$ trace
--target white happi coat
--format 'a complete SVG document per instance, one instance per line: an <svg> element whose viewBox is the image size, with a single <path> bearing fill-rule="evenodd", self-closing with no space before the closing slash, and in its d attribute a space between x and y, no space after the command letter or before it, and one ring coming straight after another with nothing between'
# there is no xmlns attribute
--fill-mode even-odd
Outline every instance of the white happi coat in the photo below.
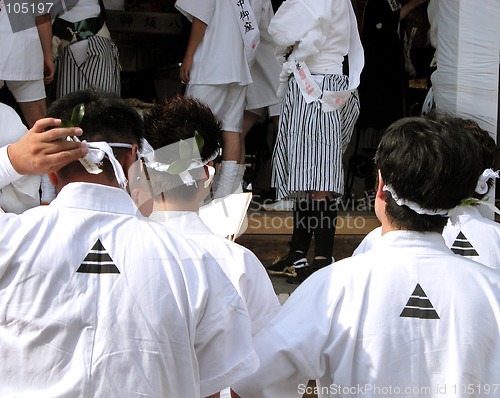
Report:
<svg viewBox="0 0 500 398"><path fill-rule="evenodd" d="M384 235L369 252L340 261L316 272L292 293L280 312L256 337L255 344L261 362L258 372L232 387L242 398L257 397L301 397L304 392L317 392L318 396L373 397L393 396L406 397L471 397L500 396L500 274L488 267L452 254L439 234L393 231ZM317 379L316 391L306 389L308 379Z"/></svg>
<svg viewBox="0 0 500 398"><path fill-rule="evenodd" d="M0 214L0 397L197 397L210 395L255 370L257 360L252 345L248 315L241 298L213 259L193 244L159 224L137 216L138 211L126 192L118 188L86 183L71 183L62 189L57 198L49 205L29 210L21 215Z"/></svg>
<svg viewBox="0 0 500 398"><path fill-rule="evenodd" d="M252 252L244 247L212 233L196 213L183 211L159 211L151 213L150 218L162 223L186 237L196 242L213 256L245 302L248 310L252 326L252 335L254 335L277 314L280 306L271 282L262 264Z"/></svg>
<svg viewBox="0 0 500 398"><path fill-rule="evenodd" d="M457 215L450 219L443 231L443 236L448 247L456 254L466 257L500 271L500 224L482 216L477 207L473 206L461 206L458 210Z"/></svg>
<svg viewBox="0 0 500 398"><path fill-rule="evenodd" d="M7 145L18 141L27 131L27 129L14 109L0 102L0 204L0 208L6 212L21 213L26 210L40 204L40 197L39 193L41 180L41 176L22 176L15 172L10 166L10 162L6 153Z"/></svg>
<svg viewBox="0 0 500 398"><path fill-rule="evenodd" d="M176 0L175 7L191 21L195 17L207 25L206 31L194 54L192 66L189 73L190 77L189 84L195 84L210 85L236 83L240 85L249 85L252 81L250 70L244 51L244 47L239 25L230 0Z"/></svg>
<svg viewBox="0 0 500 398"><path fill-rule="evenodd" d="M482 216L477 207L473 206L462 206L457 209L455 214L448 220L447 224L444 228L442 234L446 244L455 254L465 257L500 271L500 224ZM357 255L365 252L371 249L380 240L381 236L382 228L378 226L365 237L354 251L352 255Z"/></svg>

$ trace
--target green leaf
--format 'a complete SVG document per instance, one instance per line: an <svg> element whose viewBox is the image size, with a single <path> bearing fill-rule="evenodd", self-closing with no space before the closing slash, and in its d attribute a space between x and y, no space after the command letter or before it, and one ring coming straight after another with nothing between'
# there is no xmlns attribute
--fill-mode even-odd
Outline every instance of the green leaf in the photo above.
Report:
<svg viewBox="0 0 500 398"><path fill-rule="evenodd" d="M85 112L85 105L86 104L82 103L75 106L72 112L70 122L72 125L72 127L79 126L83 119Z"/></svg>
<svg viewBox="0 0 500 398"><path fill-rule="evenodd" d="M204 145L204 139L196 130L194 136L197 148L193 148L193 155L198 155L195 157L201 157L201 153ZM198 152L195 151L198 150Z"/></svg>
<svg viewBox="0 0 500 398"><path fill-rule="evenodd" d="M167 171L168 173L173 175L177 175L188 169L191 164L192 160L190 157L188 158L180 159L175 161L168 167Z"/></svg>
<svg viewBox="0 0 500 398"><path fill-rule="evenodd" d="M65 128L74 127L74 126L71 121L65 120L67 119L62 119L61 122L61 127Z"/></svg>

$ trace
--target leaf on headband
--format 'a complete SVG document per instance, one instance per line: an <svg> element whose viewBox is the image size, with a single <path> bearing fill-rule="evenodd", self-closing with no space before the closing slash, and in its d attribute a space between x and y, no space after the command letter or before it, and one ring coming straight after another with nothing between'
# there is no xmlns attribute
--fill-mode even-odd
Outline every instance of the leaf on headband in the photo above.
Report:
<svg viewBox="0 0 500 398"><path fill-rule="evenodd" d="M170 165L167 170L168 173L173 175L177 175L187 170L191 164L192 161L191 156L188 158L179 159L170 164Z"/></svg>
<svg viewBox="0 0 500 398"><path fill-rule="evenodd" d="M86 104L82 103L77 105L73 108L71 117L69 121L66 119L62 119L61 122L61 127L66 128L75 127L79 126L79 125L83 119L85 112L85 105Z"/></svg>
<svg viewBox="0 0 500 398"><path fill-rule="evenodd" d="M187 159L191 160L192 159L193 149L190 144L190 143L184 140L180 140L179 143L179 151L180 159Z"/></svg>
<svg viewBox="0 0 500 398"><path fill-rule="evenodd" d="M195 154L199 156L202 156L200 155L204 146L204 139L196 130L194 136L194 137L196 144L197 147L198 148L193 148L193 154ZM194 152L196 151L196 149L198 150L198 152Z"/></svg>
<svg viewBox="0 0 500 398"><path fill-rule="evenodd" d="M75 106L72 112L70 122L74 127L79 126L83 119L85 112L85 105L86 104L82 103Z"/></svg>

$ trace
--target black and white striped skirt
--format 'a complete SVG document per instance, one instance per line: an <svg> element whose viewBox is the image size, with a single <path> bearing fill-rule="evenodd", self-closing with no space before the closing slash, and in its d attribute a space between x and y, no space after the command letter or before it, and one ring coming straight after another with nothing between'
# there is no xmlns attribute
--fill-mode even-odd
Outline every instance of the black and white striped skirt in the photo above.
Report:
<svg viewBox="0 0 500 398"><path fill-rule="evenodd" d="M64 47L58 56L56 65L57 69L57 79L56 96L59 98L69 93L79 90L91 88L100 91L120 95L121 88L120 75L120 68L118 50L114 43L109 39L99 36L91 36L88 40L87 58L80 66L76 63L72 52L69 46Z"/></svg>
<svg viewBox="0 0 500 398"><path fill-rule="evenodd" d="M291 75L282 105L278 134L273 155L272 186L276 187L278 199L302 197L307 191L315 191L332 192L336 196L342 195L344 190L344 174L342 160L342 156L348 145L359 113L359 98L356 91L339 111L323 112L320 102L306 103L293 76ZM323 91L339 91L348 89L348 77L341 75L325 75L321 87Z"/></svg>

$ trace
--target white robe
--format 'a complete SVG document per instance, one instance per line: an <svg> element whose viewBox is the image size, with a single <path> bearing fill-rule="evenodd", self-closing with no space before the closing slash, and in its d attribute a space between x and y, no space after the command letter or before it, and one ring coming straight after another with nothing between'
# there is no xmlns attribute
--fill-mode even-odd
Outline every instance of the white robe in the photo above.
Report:
<svg viewBox="0 0 500 398"><path fill-rule="evenodd" d="M254 335L275 316L280 308L272 283L262 264L250 250L236 243L216 235L207 227L196 213L180 211L158 211L151 214L151 219L162 223L186 237L194 241L207 251L213 256L245 302L249 313L252 326L252 335Z"/></svg>
<svg viewBox="0 0 500 398"><path fill-rule="evenodd" d="M49 205L29 210L21 215L0 214L0 359L0 397L197 397L210 395L255 370L257 361L252 345L248 313L238 293L213 259L193 244L159 224L137 216L138 211L126 192L117 188L85 183L71 183L63 188L56 199Z"/></svg>
<svg viewBox="0 0 500 398"><path fill-rule="evenodd" d="M411 397L487 397L483 388L491 388L490 395L499 397L500 350L500 274L488 267L452 254L440 234L393 231L384 235L372 250L361 255L343 260L317 271L293 292L280 312L256 337L255 346L261 362L258 372L232 387L243 398L302 397L309 379L317 379L317 396L374 397L392 396Z"/></svg>

